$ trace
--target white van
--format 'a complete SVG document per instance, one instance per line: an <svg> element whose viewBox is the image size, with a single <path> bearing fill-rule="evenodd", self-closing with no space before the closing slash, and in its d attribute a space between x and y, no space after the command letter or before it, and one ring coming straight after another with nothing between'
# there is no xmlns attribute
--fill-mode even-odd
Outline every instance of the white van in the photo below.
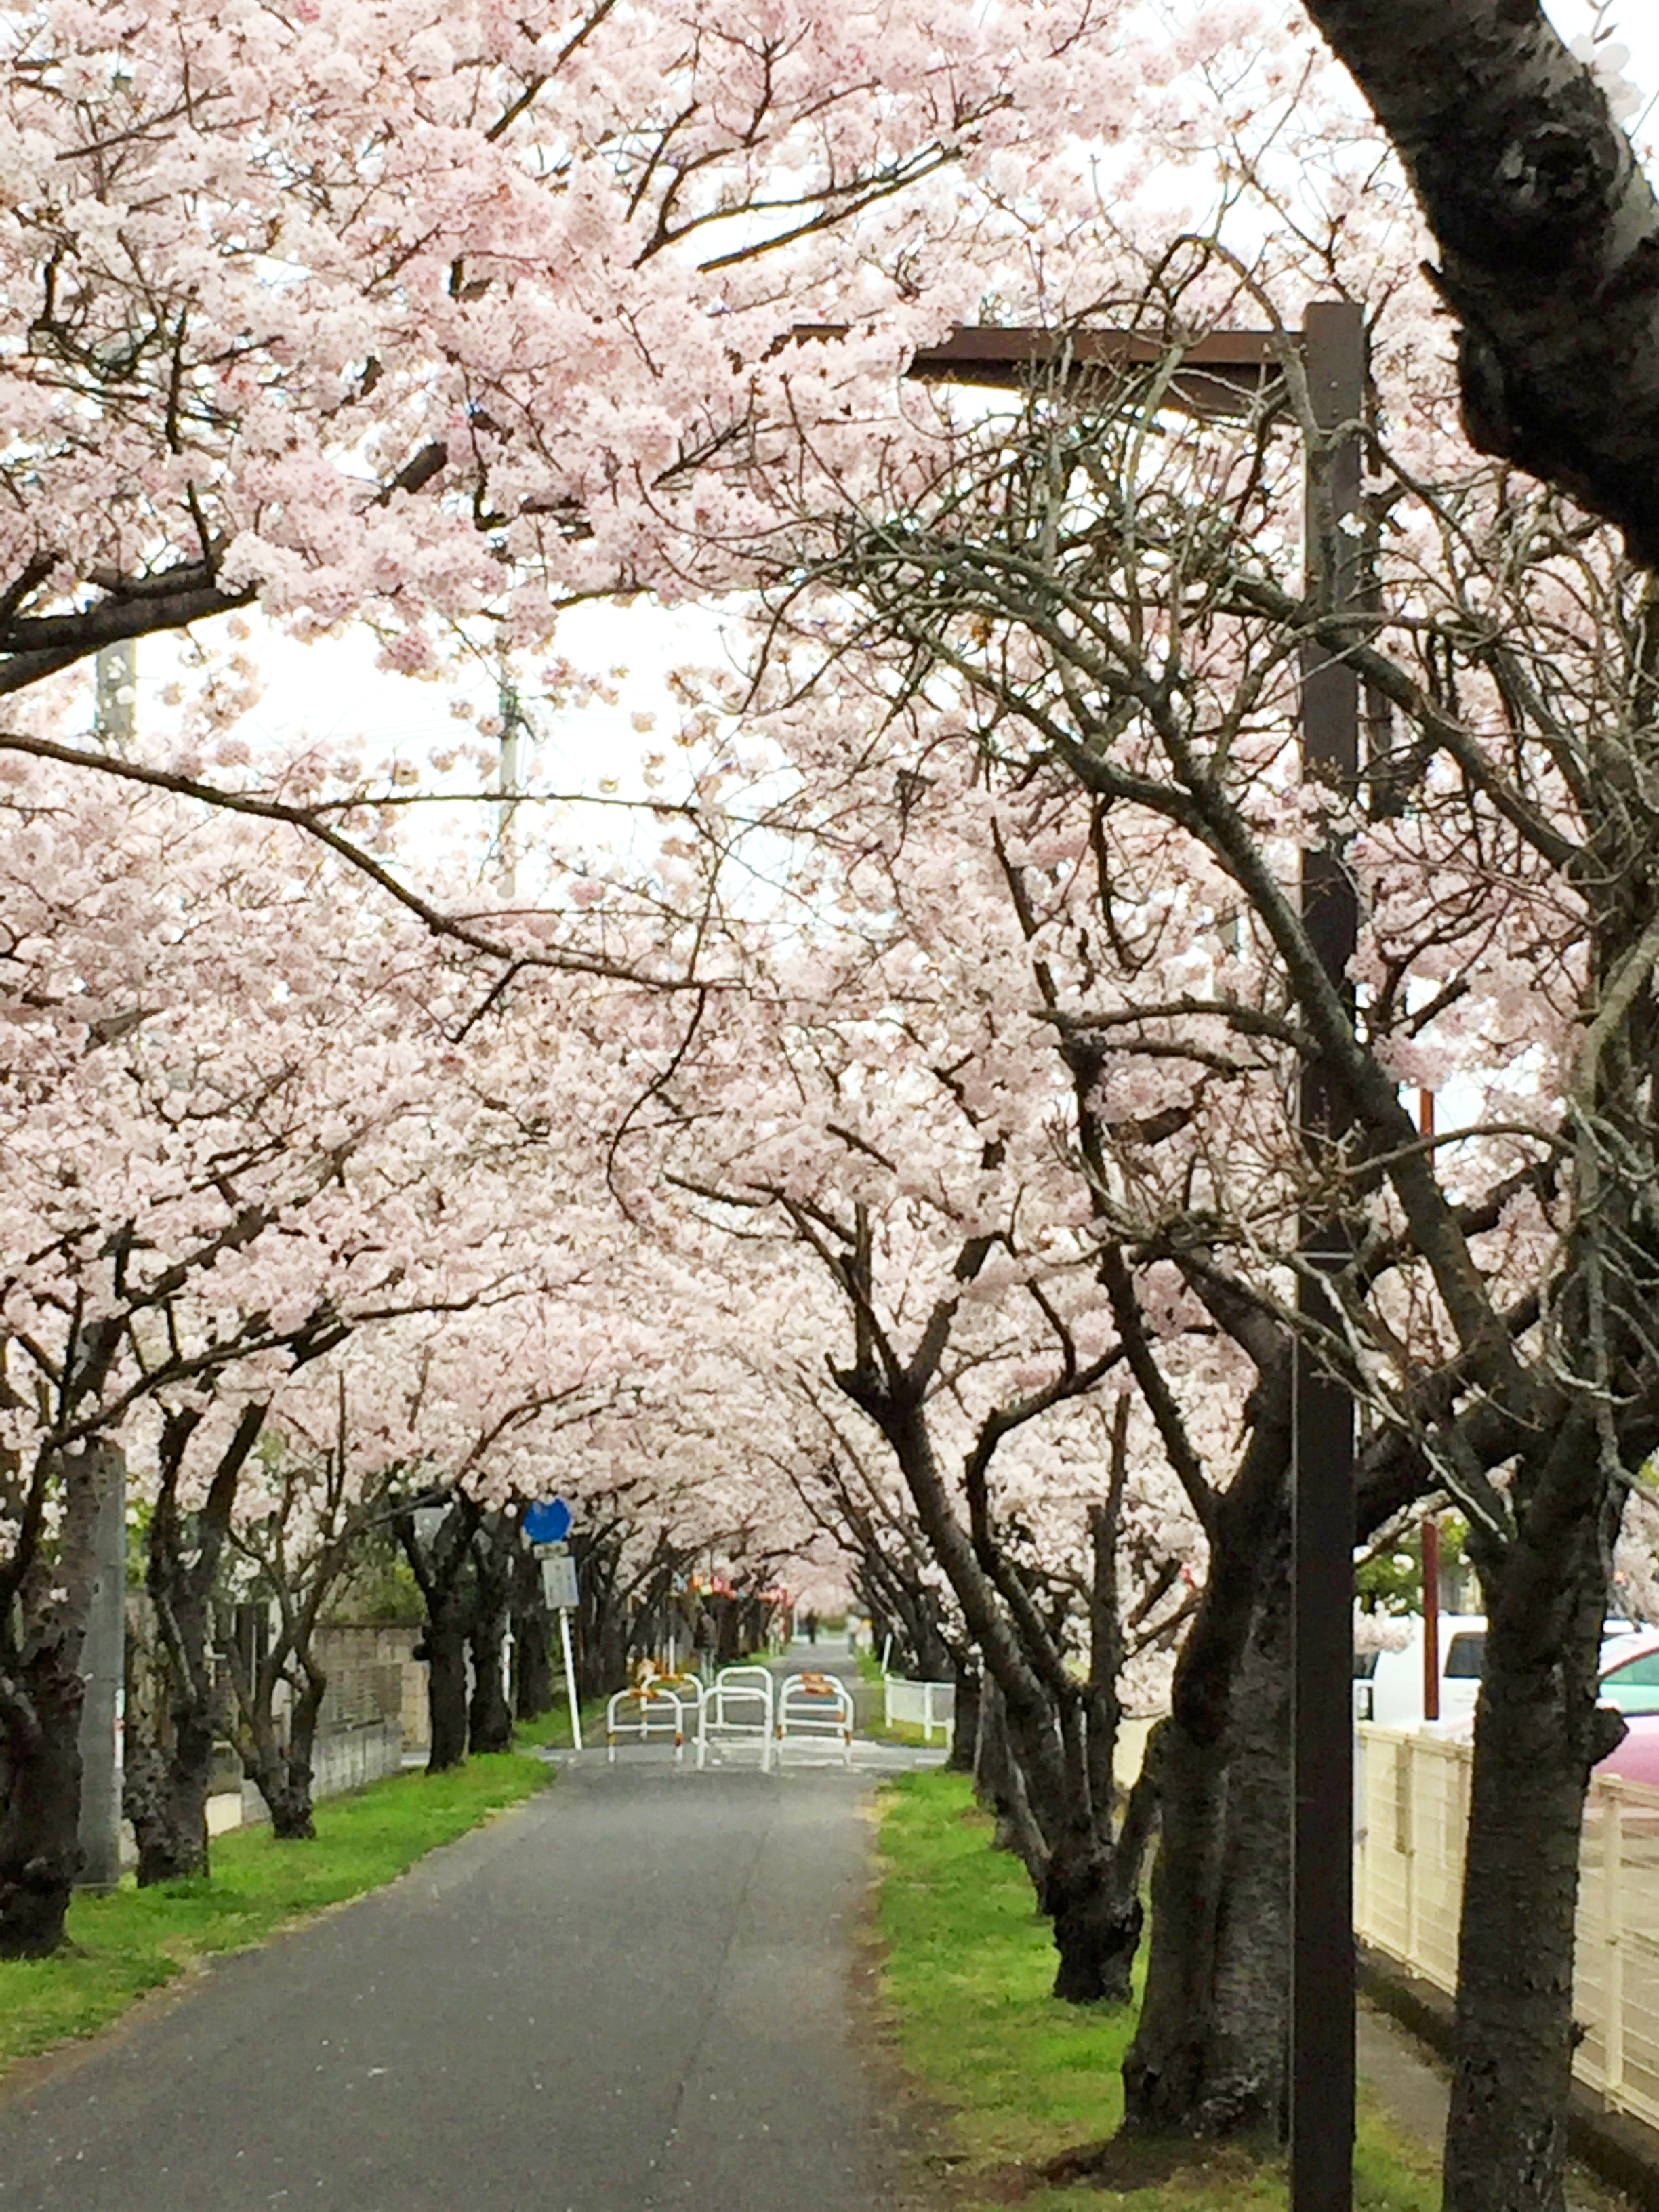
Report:
<svg viewBox="0 0 1659 2212"><path fill-rule="evenodd" d="M1407 1637L1402 1648L1356 1654L1353 1663L1355 1719L1392 1728L1416 1728L1424 1725L1425 1622L1420 1616L1407 1616L1403 1623ZM1439 1617L1440 1720L1466 1720L1474 1714L1484 1661L1486 1622L1484 1617L1443 1613Z"/></svg>

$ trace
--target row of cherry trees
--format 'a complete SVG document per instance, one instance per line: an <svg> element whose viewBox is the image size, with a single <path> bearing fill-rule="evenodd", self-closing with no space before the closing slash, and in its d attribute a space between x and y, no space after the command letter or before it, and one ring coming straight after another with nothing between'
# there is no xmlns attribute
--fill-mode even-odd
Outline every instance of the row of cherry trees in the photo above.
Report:
<svg viewBox="0 0 1659 2212"><path fill-rule="evenodd" d="M688 1510L689 1474L651 1480L667 1407L688 1419L718 1389L696 1357L692 1310L678 1343L668 1316L684 1288L627 1229L606 1194L603 1148L632 1084L592 1048L592 988L546 981L506 1017L489 1006L492 980L289 833L28 769L9 785L0 823L6 925L4 1133L9 1264L0 1293L6 1365L0 1482L0 1941L13 1954L55 1946L77 1861L79 1670L94 1571L89 1537L106 1487L125 1462L156 1625L157 1695L133 1720L129 1802L148 1879L205 1865L204 1805L216 1729L215 1646L230 1660L236 1741L283 1835L311 1832L311 1754L324 1688L315 1633L368 1543L403 1541L428 1607L435 1765L507 1739L499 1656L509 1614L549 1632L519 1533L523 1505L562 1487L603 1511L619 1559L666 1541L676 1569L749 1517L714 1461L696 1463L707 1492ZM256 1600L275 1616L263 1646L222 1638L218 1616L234 1598ZM634 1622L624 1603L619 1625L595 1625L625 1663ZM416 1517L432 1504L449 1509L434 1540Z"/></svg>

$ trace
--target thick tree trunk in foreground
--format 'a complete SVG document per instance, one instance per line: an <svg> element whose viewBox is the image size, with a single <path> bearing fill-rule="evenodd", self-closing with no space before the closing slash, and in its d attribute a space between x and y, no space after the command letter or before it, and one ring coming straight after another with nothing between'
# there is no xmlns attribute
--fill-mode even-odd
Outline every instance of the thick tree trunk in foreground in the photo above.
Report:
<svg viewBox="0 0 1659 2212"><path fill-rule="evenodd" d="M78 1838L82 1769L78 1738L84 1687L78 1670L79 1636L39 1637L16 1657L0 1650L0 1729L3 1730L7 1788L0 1814L0 1960L46 1956L64 1942L65 1917L82 1856Z"/></svg>
<svg viewBox="0 0 1659 2212"><path fill-rule="evenodd" d="M1350 70L1401 158L1441 252L1440 287L1462 325L1459 350L1466 426L1474 445L1557 485L1626 530L1633 557L1650 566L1659 560L1659 206L1601 91L1531 0L1308 0L1310 15Z"/></svg>
<svg viewBox="0 0 1659 2212"><path fill-rule="evenodd" d="M1564 2212L1566 2125L1573 2044L1572 1984L1580 1834L1589 1767L1623 1733L1613 1716L1595 1714L1595 1697L1606 1586L1606 1559L1596 1555L1594 1531L1583 1532L1574 1558L1528 1559L1522 1541L1503 1577L1487 1589L1487 1656L1479 1704L1460 1942L1455 2063L1444 2171L1445 2212Z"/></svg>
<svg viewBox="0 0 1659 2212"><path fill-rule="evenodd" d="M1163 1817L1151 1884L1152 1930L1146 1986L1135 2034L1124 2060L1124 2132L1133 2135L1174 2136L1200 2132L1211 2014L1210 1975L1224 1840L1227 1775L1224 1750L1219 1737L1202 1738L1173 1716L1159 1724Z"/></svg>
<svg viewBox="0 0 1659 2212"><path fill-rule="evenodd" d="M1271 1562L1266 1589L1283 1592L1284 1601L1259 1607L1235 1687L1228 1757L1225 1814L1218 1880L1207 2045L1196 2093L1202 2133L1222 2137L1259 2136L1282 2141L1288 2130L1291 1894L1285 1875L1291 1848L1291 1693L1288 1557ZM1331 1847L1346 1848L1350 1826L1340 1808L1333 1816Z"/></svg>
<svg viewBox="0 0 1659 2212"><path fill-rule="evenodd" d="M1288 1527L1283 1483L1289 1455L1289 1359L1258 1385L1251 1440L1237 1475L1217 1509L1207 1586L1177 1666L1170 1715L1158 1731L1163 1817L1152 1886L1152 1929L1142 2010L1123 2066L1126 2133L1147 2136L1222 2136L1280 2126L1285 2061L1288 1769L1284 1695L1288 1686Z"/></svg>
<svg viewBox="0 0 1659 2212"><path fill-rule="evenodd" d="M1124 2066L1126 2133L1216 2138L1282 2136L1285 2120L1289 1972L1289 1787L1288 1681L1280 1650L1288 1631L1283 1581L1261 1614L1239 1669L1231 1723L1224 1737L1204 1741L1174 1718L1163 1723L1157 1741L1161 1765L1162 1828L1152 1889L1153 1936L1140 2020Z"/></svg>

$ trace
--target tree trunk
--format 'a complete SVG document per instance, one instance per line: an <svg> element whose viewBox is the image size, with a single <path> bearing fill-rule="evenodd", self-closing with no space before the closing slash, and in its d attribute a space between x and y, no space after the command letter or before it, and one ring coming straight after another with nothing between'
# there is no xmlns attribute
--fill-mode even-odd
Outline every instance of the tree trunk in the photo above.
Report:
<svg viewBox="0 0 1659 2212"><path fill-rule="evenodd" d="M1289 1981L1289 1706L1287 1558L1281 1546L1263 1569L1261 1595L1232 1686L1230 1723L1223 1737L1201 1741L1174 1719L1164 1722L1158 1742L1163 1804L1161 1838L1152 1889L1153 1938L1142 2014L1125 2064L1125 2130L1133 2135L1282 2138L1285 2123Z"/></svg>
<svg viewBox="0 0 1659 2212"><path fill-rule="evenodd" d="M468 1747L472 1753L498 1753L510 1749L513 1738L513 1715L503 1680L503 1658L507 1617L504 1611L490 1605L473 1628L469 1638L472 1659L473 1681L467 1717Z"/></svg>
<svg viewBox="0 0 1659 2212"><path fill-rule="evenodd" d="M473 1753L498 1753L511 1748L514 1715L506 1678L506 1639L512 1619L517 1568L523 1555L523 1540L517 1522L506 1514L490 1514L475 1528L471 1543L476 1592L469 1638L472 1662L472 1686L468 1716L469 1747Z"/></svg>
<svg viewBox="0 0 1659 2212"><path fill-rule="evenodd" d="M49 1564L36 1559L16 1602L24 1626L20 1638L12 1633L13 1601L0 1610L0 1766L7 1784L0 1810L0 1960L46 1956L62 1946L73 1886L84 1862L79 1835L82 1765L78 1739L86 1690L81 1670L91 1594L97 1570L95 1542L108 1467L108 1452L97 1445L63 1455L58 1466L64 1507L56 1559Z"/></svg>
<svg viewBox="0 0 1659 2212"><path fill-rule="evenodd" d="M428 1622L419 1655L426 1656L428 1665L429 1747L427 1772L438 1772L459 1765L465 1759L468 1738L468 1704L466 1674L466 1628L460 1604L446 1601Z"/></svg>
<svg viewBox="0 0 1659 2212"><path fill-rule="evenodd" d="M1572 2017L1573 1954L1583 1802L1591 1764L1618 1740L1618 1724L1594 1710L1607 1573L1591 1534L1580 1534L1579 1559L1527 1559L1524 1536L1504 1574L1487 1584L1487 1654L1479 1700L1460 1938L1455 2069L1444 2172L1444 2212L1564 2212L1567 2114L1575 2028Z"/></svg>
<svg viewBox="0 0 1659 2212"><path fill-rule="evenodd" d="M1250 2061L1239 2041L1249 2005L1242 1956L1251 1912L1243 1898L1224 1907L1228 1959L1240 1961L1224 2020L1218 2012L1224 1886L1241 1878L1251 1838L1272 1832L1256 1790L1251 1746L1256 1724L1243 1711L1247 1679L1260 1687L1284 1633L1288 1608L1289 1525L1284 1495L1290 1443L1289 1357L1262 1373L1249 1407L1251 1435L1237 1474L1218 1504L1206 1587L1176 1667L1170 1712L1154 1735L1161 1805L1159 1839L1152 1885L1152 1930L1146 1988L1136 2032L1124 2060L1124 2132L1133 2136L1200 2136L1259 2124L1241 2082L1281 2076L1285 2063L1280 2032ZM1255 1869L1258 1900L1275 1884L1288 1893L1288 1858L1282 1844ZM1230 1763L1237 1749L1253 1767L1243 1804L1230 1820ZM1340 1814L1346 1848L1347 1808Z"/></svg>
<svg viewBox="0 0 1659 2212"><path fill-rule="evenodd" d="M0 1960L41 1957L56 1951L64 1941L66 1912L82 1859L78 1835L82 1768L78 1736L84 1688L78 1669L79 1637L60 1634L35 1637L17 1660L0 1652L0 1726L4 1732L8 1789L0 1816Z"/></svg>
<svg viewBox="0 0 1659 2212"><path fill-rule="evenodd" d="M1173 2136L1195 2133L1212 2015L1211 1963L1223 1855L1227 1777L1224 1751L1219 1739L1205 1741L1172 1716L1160 1725L1163 1816L1151 1887L1152 1929L1146 1987L1136 2031L1124 2061L1124 2131L1129 2135Z"/></svg>
<svg viewBox="0 0 1659 2212"><path fill-rule="evenodd" d="M246 1736L244 1756L270 1816L273 1834L282 1840L313 1840L315 1832L312 1790L313 1752L318 1717L327 1680L319 1674L307 1677L300 1688L290 1710L288 1738L285 1745L272 1717L269 1693L261 1698L258 1711L244 1716Z"/></svg>
<svg viewBox="0 0 1659 2212"><path fill-rule="evenodd" d="M1214 1932L1209 2039L1195 2093L1195 2132L1213 2137L1259 2136L1282 2142L1288 2132L1288 2053L1290 1988L1291 1698L1288 1557L1280 1556L1264 1574L1263 1595L1237 1677L1229 1739L1225 1811ZM1342 1808L1332 1820L1332 1849L1344 1848L1348 1831Z"/></svg>
<svg viewBox="0 0 1659 2212"><path fill-rule="evenodd" d="M946 1766L951 1771L972 1774L975 1771L975 1756L979 1734L979 1714L981 1687L980 1672L969 1658L953 1662L955 1688L953 1735Z"/></svg>
<svg viewBox="0 0 1659 2212"><path fill-rule="evenodd" d="M1051 1920L1059 1962L1054 1990L1055 1997L1075 2003L1129 2002L1133 1963L1142 1929L1143 1911L1133 1876L1124 1881L1115 1850L1098 1836L1084 1833L1064 1837L1051 1855L1040 1893L1041 1907Z"/></svg>
<svg viewBox="0 0 1659 2212"><path fill-rule="evenodd" d="M555 1621L543 1601L541 1562L526 1548L515 1563L514 1577L514 1710L519 1719L527 1720L550 1710L555 1701L555 1674L551 1650Z"/></svg>
<svg viewBox="0 0 1659 2212"><path fill-rule="evenodd" d="M206 1815L218 1717L210 1644L212 1598L242 1468L255 1446L267 1407L263 1401L246 1406L214 1470L204 1504L196 1517L195 1559L189 1559L178 1488L186 1452L202 1418L197 1407L171 1408L165 1413L158 1451L159 1484L149 1529L146 1584L155 1621L148 1695L141 1693L130 1664L123 1809L134 1826L139 1886L209 1873L210 1847Z"/></svg>
<svg viewBox="0 0 1659 2212"><path fill-rule="evenodd" d="M1462 324L1458 349L1466 429L1476 448L1513 461L1626 529L1632 557L1650 568L1659 558L1659 276L1654 246L1659 222L1653 191L1601 88L1531 0L1310 0L1309 13L1351 71L1403 161L1439 248L1437 286Z"/></svg>
<svg viewBox="0 0 1659 2212"><path fill-rule="evenodd" d="M1009 1738L1004 1699L994 1678L987 1676L981 1684L982 1721L978 1741L977 1778L981 1798L994 1817L993 1848L1013 1852L1021 1858L1035 1886L1041 1884L1047 1859L1047 1846L1036 1825L1024 1779L1018 1768Z"/></svg>
<svg viewBox="0 0 1659 2212"><path fill-rule="evenodd" d="M210 1716L200 1714L191 1705L179 1705L172 1711L170 1743L129 1732L122 1808L133 1826L138 1852L137 1876L139 1887L208 1874L210 1866L206 1807L210 1787L216 1734Z"/></svg>

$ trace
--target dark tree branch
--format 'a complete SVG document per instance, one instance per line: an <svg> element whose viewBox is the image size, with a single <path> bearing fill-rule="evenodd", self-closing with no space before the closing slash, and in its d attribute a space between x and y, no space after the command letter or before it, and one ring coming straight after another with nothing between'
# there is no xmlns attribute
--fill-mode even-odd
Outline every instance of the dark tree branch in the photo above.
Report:
<svg viewBox="0 0 1659 2212"><path fill-rule="evenodd" d="M1434 280L1460 322L1459 357L1465 424L1474 444L1558 486L1625 531L1634 559L1659 563L1659 204L1599 86L1530 0L1309 0L1309 14L1352 73L1401 156L1442 253Z"/></svg>

